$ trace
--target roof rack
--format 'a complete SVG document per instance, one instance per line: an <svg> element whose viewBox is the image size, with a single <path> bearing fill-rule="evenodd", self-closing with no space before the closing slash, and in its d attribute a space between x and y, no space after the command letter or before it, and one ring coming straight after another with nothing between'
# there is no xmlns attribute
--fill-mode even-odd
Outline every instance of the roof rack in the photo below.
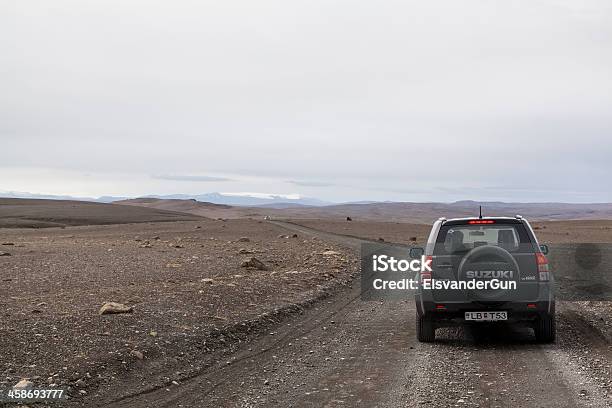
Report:
<svg viewBox="0 0 612 408"><path fill-rule="evenodd" d="M520 215L518 214L514 216L516 217L514 218L522 220L524 218Z"/></svg>

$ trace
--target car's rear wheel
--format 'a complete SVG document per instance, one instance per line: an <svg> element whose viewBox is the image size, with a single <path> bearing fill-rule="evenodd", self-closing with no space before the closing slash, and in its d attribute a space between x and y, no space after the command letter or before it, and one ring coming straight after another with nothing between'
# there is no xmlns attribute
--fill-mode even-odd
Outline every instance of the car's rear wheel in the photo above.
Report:
<svg viewBox="0 0 612 408"><path fill-rule="evenodd" d="M535 325L534 330L537 341L541 343L551 343L555 342L556 336L556 323L555 314L550 315L546 315L539 318Z"/></svg>
<svg viewBox="0 0 612 408"><path fill-rule="evenodd" d="M433 323L431 319L424 316L420 316L417 312L416 319L416 324L417 338L419 342L435 342L435 328Z"/></svg>

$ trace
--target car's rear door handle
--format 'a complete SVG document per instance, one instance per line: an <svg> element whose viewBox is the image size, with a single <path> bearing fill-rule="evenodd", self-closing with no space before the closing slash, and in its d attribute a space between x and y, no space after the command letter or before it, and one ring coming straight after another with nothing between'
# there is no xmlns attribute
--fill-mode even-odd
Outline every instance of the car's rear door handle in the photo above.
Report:
<svg viewBox="0 0 612 408"><path fill-rule="evenodd" d="M437 267L447 269L452 268L452 264L441 264L437 265Z"/></svg>

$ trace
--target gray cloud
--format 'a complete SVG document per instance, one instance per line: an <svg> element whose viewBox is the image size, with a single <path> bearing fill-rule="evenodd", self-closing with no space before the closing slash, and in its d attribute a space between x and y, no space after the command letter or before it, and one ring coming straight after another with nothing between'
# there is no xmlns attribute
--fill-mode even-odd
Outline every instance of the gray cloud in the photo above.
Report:
<svg viewBox="0 0 612 408"><path fill-rule="evenodd" d="M176 181L197 182L224 182L235 181L229 178L209 176L191 175L153 175L152 178L162 180Z"/></svg>
<svg viewBox="0 0 612 408"><path fill-rule="evenodd" d="M298 186L309 187L327 187L334 186L334 184L332 183L327 182L311 181L307 181L289 180L288 183Z"/></svg>

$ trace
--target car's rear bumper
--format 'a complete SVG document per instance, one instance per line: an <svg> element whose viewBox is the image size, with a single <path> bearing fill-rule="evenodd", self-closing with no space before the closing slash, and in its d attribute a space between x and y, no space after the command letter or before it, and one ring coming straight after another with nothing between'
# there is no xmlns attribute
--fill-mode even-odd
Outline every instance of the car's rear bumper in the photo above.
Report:
<svg viewBox="0 0 612 408"><path fill-rule="evenodd" d="M516 322L526 322L535 321L543 316L554 314L554 301L540 301L538 302L515 302L493 303L488 304L479 302L455 303L417 302L417 311L420 316L425 316L436 322L450 325L466 323L465 316L465 312L472 311L505 311L509 314L507 322L511 323Z"/></svg>

